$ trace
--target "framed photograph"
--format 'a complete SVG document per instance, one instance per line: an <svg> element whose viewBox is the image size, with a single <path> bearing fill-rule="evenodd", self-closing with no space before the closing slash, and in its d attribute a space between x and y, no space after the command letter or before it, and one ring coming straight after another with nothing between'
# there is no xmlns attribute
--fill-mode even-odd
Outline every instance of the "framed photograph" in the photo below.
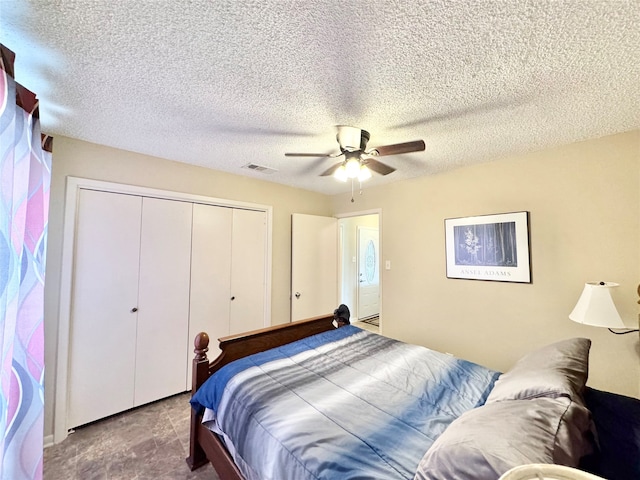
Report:
<svg viewBox="0 0 640 480"><path fill-rule="evenodd" d="M497 214L449 219L445 219L446 262L447 278L453 278L510 282L531 283L531 276L529 242L529 212L517 212L511 213Z"/></svg>

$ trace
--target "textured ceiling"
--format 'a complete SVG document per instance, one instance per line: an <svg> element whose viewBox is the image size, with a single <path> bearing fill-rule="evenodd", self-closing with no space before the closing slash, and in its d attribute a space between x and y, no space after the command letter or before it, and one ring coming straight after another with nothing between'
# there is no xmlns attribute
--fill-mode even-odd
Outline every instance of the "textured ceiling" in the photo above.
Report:
<svg viewBox="0 0 640 480"><path fill-rule="evenodd" d="M16 53L16 79L39 95L44 132L331 194L350 190L350 186L319 175L336 160L284 157L285 152L338 152L335 125L352 125L370 131L369 147L424 139L426 151L379 158L398 170L384 177L375 174L368 184L376 185L491 160L509 155L640 128L640 0L606 0L497 0L493 1L267 0L135 0L0 0L0 41ZM278 170L268 174L240 168L250 162Z"/></svg>

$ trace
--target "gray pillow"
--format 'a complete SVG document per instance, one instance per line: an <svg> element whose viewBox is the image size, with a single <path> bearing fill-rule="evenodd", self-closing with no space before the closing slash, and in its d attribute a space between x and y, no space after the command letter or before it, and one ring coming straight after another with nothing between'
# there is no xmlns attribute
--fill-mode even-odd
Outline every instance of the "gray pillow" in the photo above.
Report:
<svg viewBox="0 0 640 480"><path fill-rule="evenodd" d="M506 400L527 399L542 397L556 398L563 396L583 403L582 397L588 374L588 364L591 341L586 338L572 338L543 347L524 356L507 372L501 375L489 395L486 403Z"/></svg>
<svg viewBox="0 0 640 480"><path fill-rule="evenodd" d="M433 444L420 461L414 480L496 479L513 467L533 463L557 464L577 467L581 457L592 452L590 430L590 413L585 407L565 397L497 402L482 406L466 412L454 421Z"/></svg>

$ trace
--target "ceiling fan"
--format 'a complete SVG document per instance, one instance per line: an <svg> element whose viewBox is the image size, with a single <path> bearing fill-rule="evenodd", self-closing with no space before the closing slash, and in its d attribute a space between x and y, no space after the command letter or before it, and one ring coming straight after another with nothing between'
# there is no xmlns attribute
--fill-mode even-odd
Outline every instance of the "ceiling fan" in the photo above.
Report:
<svg viewBox="0 0 640 480"><path fill-rule="evenodd" d="M343 160L335 164L323 172L320 176L327 176L332 175L340 180L357 179L363 181L371 177L373 171L381 175L388 175L396 170L392 167L374 159L376 157L415 152L425 150L425 144L423 140L376 147L366 150L366 146L370 138L370 133L359 128L341 125L337 127L337 139L340 149L340 153L285 153L285 156L290 156L328 158L336 158L344 156Z"/></svg>

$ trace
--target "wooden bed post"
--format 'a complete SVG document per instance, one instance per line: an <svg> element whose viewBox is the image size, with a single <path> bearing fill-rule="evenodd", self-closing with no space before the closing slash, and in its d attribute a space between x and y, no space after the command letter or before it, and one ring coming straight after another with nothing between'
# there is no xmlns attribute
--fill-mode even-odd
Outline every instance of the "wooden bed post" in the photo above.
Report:
<svg viewBox="0 0 640 480"><path fill-rule="evenodd" d="M209 337L206 333L202 332L196 336L194 343L194 353L196 354L193 361L192 378L192 396L197 389L208 377L209 362L207 356L209 341ZM186 461L192 471L204 465L209 461L197 438L198 434L199 426L202 420L202 415L197 413L192 408L191 413L191 427L189 456Z"/></svg>

